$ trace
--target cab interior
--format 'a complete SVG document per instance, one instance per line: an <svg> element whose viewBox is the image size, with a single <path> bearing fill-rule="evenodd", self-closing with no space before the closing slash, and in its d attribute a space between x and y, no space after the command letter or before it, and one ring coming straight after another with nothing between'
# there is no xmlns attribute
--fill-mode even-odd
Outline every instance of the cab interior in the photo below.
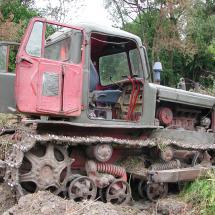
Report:
<svg viewBox="0 0 215 215"><path fill-rule="evenodd" d="M139 121L142 115L143 93L143 72L140 55L137 44L134 40L126 38L103 34L97 33L91 33L91 58L90 63L89 86L89 109L88 114L89 118L94 119L116 120Z"/></svg>

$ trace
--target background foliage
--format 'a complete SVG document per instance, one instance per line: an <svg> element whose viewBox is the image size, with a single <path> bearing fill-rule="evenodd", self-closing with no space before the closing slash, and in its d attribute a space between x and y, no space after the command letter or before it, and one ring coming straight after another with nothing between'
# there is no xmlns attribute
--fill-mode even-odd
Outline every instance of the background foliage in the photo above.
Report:
<svg viewBox="0 0 215 215"><path fill-rule="evenodd" d="M162 83L166 85L175 86L180 77L185 77L187 81L192 80L196 82L200 82L204 86L212 88L214 84L215 62L215 0L156 0L152 1L146 0L106 0L106 7L112 15L114 21L116 19L118 24L121 20L120 26L124 29L140 36L147 49L151 65L158 60L162 62L164 69L162 76Z"/></svg>
<svg viewBox="0 0 215 215"><path fill-rule="evenodd" d="M36 9L30 8L33 3L33 1L32 0L26 1L28 0L3 0L5 1L0 1L0 40L18 41L19 42L30 19L35 16L39 16L39 14Z"/></svg>
<svg viewBox="0 0 215 215"><path fill-rule="evenodd" d="M215 172L211 171L206 175L198 179L190 184L186 185L182 193L182 197L187 201L193 205L193 214L212 215L214 214L215 208L215 195L214 191L215 187Z"/></svg>

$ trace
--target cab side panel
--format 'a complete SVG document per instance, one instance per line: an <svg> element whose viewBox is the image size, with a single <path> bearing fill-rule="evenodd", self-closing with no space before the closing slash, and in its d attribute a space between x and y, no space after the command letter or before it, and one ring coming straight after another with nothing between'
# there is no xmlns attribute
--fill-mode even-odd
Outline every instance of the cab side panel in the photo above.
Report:
<svg viewBox="0 0 215 215"><path fill-rule="evenodd" d="M15 74L9 73L0 73L0 113L12 113L16 111L16 105L14 93L14 88Z"/></svg>

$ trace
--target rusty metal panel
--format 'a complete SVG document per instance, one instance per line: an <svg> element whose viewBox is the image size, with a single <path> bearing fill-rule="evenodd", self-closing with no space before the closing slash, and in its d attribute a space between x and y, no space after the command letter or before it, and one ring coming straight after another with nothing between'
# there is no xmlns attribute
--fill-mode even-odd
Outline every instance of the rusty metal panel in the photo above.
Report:
<svg viewBox="0 0 215 215"><path fill-rule="evenodd" d="M211 167L205 168L207 167L197 166L199 167L194 167L178 169L165 170L157 171L150 171L148 172L149 178L149 180L156 183L160 183L164 182L165 183L169 183L183 181L191 181L195 180L195 179L211 169Z"/></svg>
<svg viewBox="0 0 215 215"><path fill-rule="evenodd" d="M45 96L55 96L59 95L59 74L52 72L45 72L43 73L42 86L42 95Z"/></svg>
<svg viewBox="0 0 215 215"><path fill-rule="evenodd" d="M72 30L79 30L83 36L84 34L83 29L68 25L50 21L40 18L33 18L30 22L22 41L17 57L16 72L16 80L15 84L16 94L17 108L20 112L27 113L32 113L40 115L43 114L57 115L78 116L81 114L82 87L84 56L84 46L78 48L81 50L81 61L77 65L70 62L65 62L61 60L54 60L41 57L35 57L34 54L26 52L26 45L28 44L31 33L34 28L36 23L53 24L59 26L68 28ZM42 53L44 52L44 48L45 41L42 40ZM45 37L43 31L43 40ZM39 46L41 42L39 41ZM32 46L34 49L34 44Z"/></svg>
<svg viewBox="0 0 215 215"><path fill-rule="evenodd" d="M203 149L201 150L209 149L213 149L215 148L214 139L214 135L213 133L203 132L190 131L186 130L166 129L159 129L161 130L156 130L152 133L151 137L153 140L157 140L157 144L164 144L168 145L168 143L184 148L197 149Z"/></svg>
<svg viewBox="0 0 215 215"><path fill-rule="evenodd" d="M213 106L212 113L212 117L211 128L214 133L215 131L215 109Z"/></svg>
<svg viewBox="0 0 215 215"><path fill-rule="evenodd" d="M189 105L202 107L211 108L214 106L215 102L215 97L209 96L210 95L205 95L198 93L191 92L179 89L176 89L164 86L153 84L151 83L148 85L156 87L158 90L158 98L161 100L178 103L185 104Z"/></svg>
<svg viewBox="0 0 215 215"><path fill-rule="evenodd" d="M8 47L5 45L1 45L0 43L0 72L7 72L7 59Z"/></svg>
<svg viewBox="0 0 215 215"><path fill-rule="evenodd" d="M3 113L12 113L16 111L16 105L14 93L14 86L15 74L11 73L0 73L0 112Z"/></svg>

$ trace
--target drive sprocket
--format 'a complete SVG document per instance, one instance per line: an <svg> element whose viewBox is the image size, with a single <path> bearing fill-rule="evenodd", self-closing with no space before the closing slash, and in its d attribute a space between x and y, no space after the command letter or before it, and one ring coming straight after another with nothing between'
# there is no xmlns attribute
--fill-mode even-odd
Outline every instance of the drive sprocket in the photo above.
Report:
<svg viewBox="0 0 215 215"><path fill-rule="evenodd" d="M39 190L49 190L54 193L58 194L66 191L66 184L71 173L71 164L73 161L69 156L67 152L66 146L62 145L58 145L54 143L50 142L41 143L37 141L32 137L27 137L18 144L14 145L13 151L12 153L6 162L7 167L6 168L5 180L10 186L15 188L19 196L29 193L37 192ZM25 144L24 141L28 142L32 140L31 144Z"/></svg>

